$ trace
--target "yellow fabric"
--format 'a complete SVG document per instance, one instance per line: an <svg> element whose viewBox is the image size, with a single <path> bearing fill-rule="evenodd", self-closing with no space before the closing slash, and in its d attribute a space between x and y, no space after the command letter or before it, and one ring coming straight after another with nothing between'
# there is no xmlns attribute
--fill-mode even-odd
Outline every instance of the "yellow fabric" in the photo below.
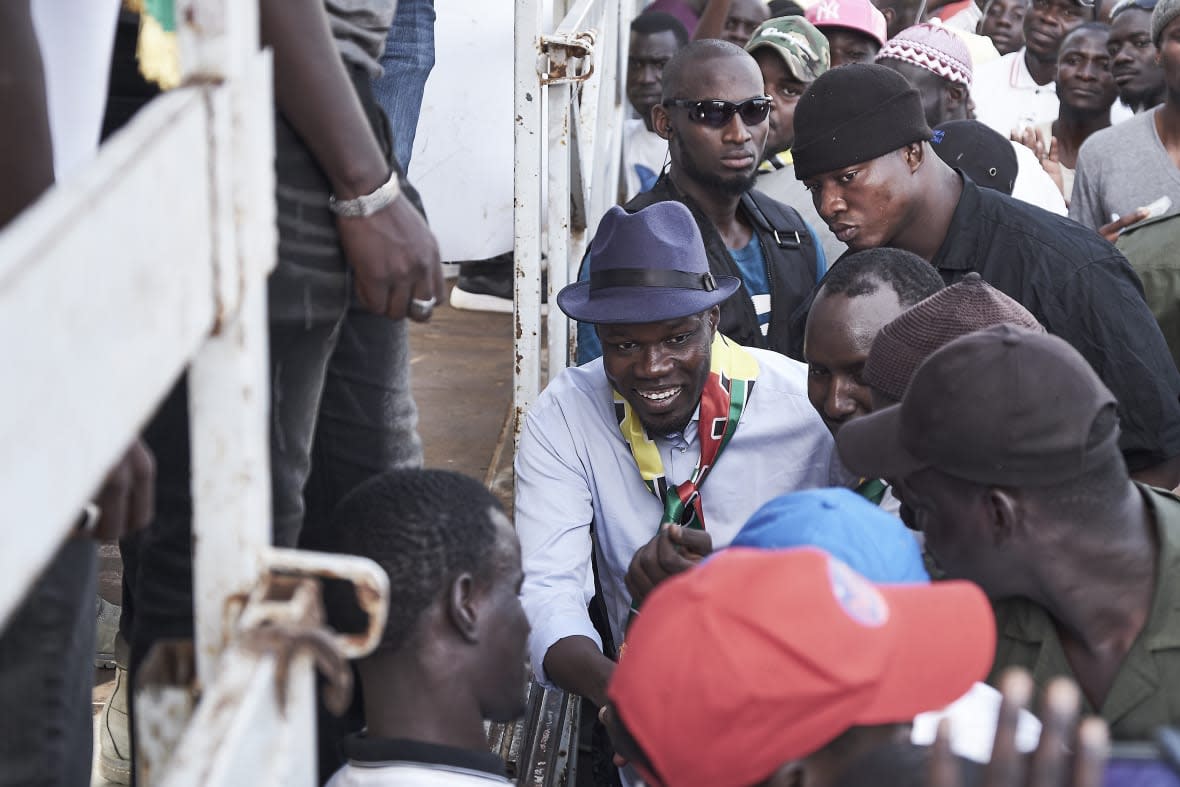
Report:
<svg viewBox="0 0 1180 787"><path fill-rule="evenodd" d="M767 173L776 171L779 169L784 168L793 164L793 153L788 149L772 156L772 158L777 159L780 166L776 167L769 159L762 161L757 170L762 173Z"/></svg>
<svg viewBox="0 0 1180 787"><path fill-rule="evenodd" d="M178 43L175 32L167 32L153 16L141 14L136 56L141 74L146 80L156 83L162 90L169 90L180 86L180 64Z"/></svg>

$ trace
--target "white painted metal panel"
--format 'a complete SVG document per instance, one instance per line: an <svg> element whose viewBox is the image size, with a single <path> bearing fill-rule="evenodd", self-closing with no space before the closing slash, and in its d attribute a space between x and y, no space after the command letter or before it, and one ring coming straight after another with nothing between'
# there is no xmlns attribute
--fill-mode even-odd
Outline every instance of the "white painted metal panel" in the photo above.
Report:
<svg viewBox="0 0 1180 787"><path fill-rule="evenodd" d="M310 655L297 653L280 678L279 659L273 654L259 654L235 647L224 654L217 681L205 693L158 785L169 787L207 787L214 785L253 787L309 787L317 783L315 759L314 677ZM280 679L287 685L288 696L284 708L276 702L276 684Z"/></svg>
<svg viewBox="0 0 1180 787"><path fill-rule="evenodd" d="M274 158L271 102L257 99L270 94L271 72L269 59L260 55L238 85L212 91L209 99L219 134L212 136L215 166L211 170L218 186L216 237L218 241L217 289L223 307L219 332L208 341L194 359L189 376L189 388L194 504L194 586L196 609L198 675L214 676L216 658L227 643L226 601L243 596L257 583L263 569L262 554L272 544L269 448L270 387L267 337L265 276L275 265L276 245L273 167L258 165ZM238 132L252 128L253 136Z"/></svg>
<svg viewBox="0 0 1180 787"><path fill-rule="evenodd" d="M163 97L146 108L134 124L105 145L99 158L62 187L56 187L0 234L0 357L6 405L0 417L0 498L6 502L5 543L21 547L0 549L0 622L7 618L27 587L52 555L109 467L123 452L209 330L213 319L211 248L208 230L210 205L205 110L199 93L186 89Z"/></svg>
<svg viewBox="0 0 1180 787"><path fill-rule="evenodd" d="M540 289L542 180L542 149L548 135L542 124L542 107L544 98L538 72L541 0L516 0L515 43L514 211L514 319L515 341L514 378L514 438L518 439L524 413L539 393L541 382Z"/></svg>

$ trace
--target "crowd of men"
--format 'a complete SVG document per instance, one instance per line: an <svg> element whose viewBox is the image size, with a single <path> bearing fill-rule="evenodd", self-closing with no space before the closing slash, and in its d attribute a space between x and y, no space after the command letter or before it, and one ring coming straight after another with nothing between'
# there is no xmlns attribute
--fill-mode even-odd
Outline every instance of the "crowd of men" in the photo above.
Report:
<svg viewBox="0 0 1180 787"><path fill-rule="evenodd" d="M938 784L947 761L988 762L997 707L1016 742L1014 706L1040 688L1050 696L1021 746L1009 740L997 757L1066 737L1062 720L1092 713L1072 751L1080 775L1104 738L1144 741L1180 719L1172 687L1176 656L1172 564L1180 497L1180 374L1176 367L1174 241L1180 240L1180 137L1172 131L1180 92L1180 3L1126 0L1103 10L1069 0L951 4L933 8L828 0L766 19L743 42L718 33L727 3L657 2L632 25L628 89L637 117L624 147L625 196L600 222L576 282L558 294L558 306L579 324L579 365L558 375L527 414L516 458L516 514L534 679L578 694L601 708L623 784ZM925 714L943 715L941 744L935 741ZM976 682L1005 687L1009 703Z"/></svg>
<svg viewBox="0 0 1180 787"><path fill-rule="evenodd" d="M437 248L404 177L431 52L432 4L406 0L262 2L262 39L274 49L279 265L269 283L275 542L371 557L389 574L393 604L378 650L356 663L360 688L344 721L320 725L320 779L334 786L510 784L504 762L488 751L485 723L519 719L529 679L576 694L599 711L592 778L605 785L895 785L1041 787L1179 783L1160 757L1107 765L1109 740L1151 742L1180 715L1180 351L1180 0L1125 0L1095 7L1076 0L818 0L656 0L630 24L620 203L600 218L576 282L557 293L557 306L578 325L578 364L559 373L525 415L515 461L514 523L481 484L452 472L423 469L407 382L405 319L427 320L443 293ZM0 784L83 785L91 762L87 684L76 669L93 651L93 533L123 536L124 589L119 660L134 673L156 641L193 635L187 390L182 380L105 483L96 507L0 637L0 695L9 709L0 738ZM56 157L85 130L53 127L53 49L30 1L5 6L0 98L17 103L0 222L11 218L67 170ZM156 92L137 75L134 19L105 45L114 55L105 128L110 133ZM100 761L109 779L132 779L131 704L124 677L100 719ZM326 587L328 620L348 621L351 606Z"/></svg>

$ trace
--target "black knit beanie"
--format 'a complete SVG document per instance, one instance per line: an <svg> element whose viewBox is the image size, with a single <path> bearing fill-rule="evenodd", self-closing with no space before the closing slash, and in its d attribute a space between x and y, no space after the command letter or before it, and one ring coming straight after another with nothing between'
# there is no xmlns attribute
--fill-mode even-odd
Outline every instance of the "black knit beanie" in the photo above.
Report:
<svg viewBox="0 0 1180 787"><path fill-rule="evenodd" d="M829 70L814 81L799 100L794 117L795 139L791 149L796 177L801 180L875 158L919 140L930 140L932 133L926 122L920 94L897 72L887 67L871 64L851 64Z"/></svg>

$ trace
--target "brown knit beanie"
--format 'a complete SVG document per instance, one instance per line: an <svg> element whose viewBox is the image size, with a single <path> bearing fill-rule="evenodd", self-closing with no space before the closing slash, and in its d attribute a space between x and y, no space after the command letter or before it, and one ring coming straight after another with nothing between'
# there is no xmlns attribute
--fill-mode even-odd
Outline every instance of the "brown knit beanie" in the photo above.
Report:
<svg viewBox="0 0 1180 787"><path fill-rule="evenodd" d="M890 68L873 64L851 64L827 71L812 83L797 103L794 121L795 139L792 149L796 177L800 180L873 159L917 141L930 139L932 133L926 122L920 94L905 78Z"/></svg>
<svg viewBox="0 0 1180 787"><path fill-rule="evenodd" d="M864 368L864 377L871 387L896 401L901 400L917 367L938 349L958 338L995 325L1010 324L1043 333L1044 329L1032 314L1019 303L982 280L978 273L972 272L958 282L922 300L885 325L874 340Z"/></svg>

